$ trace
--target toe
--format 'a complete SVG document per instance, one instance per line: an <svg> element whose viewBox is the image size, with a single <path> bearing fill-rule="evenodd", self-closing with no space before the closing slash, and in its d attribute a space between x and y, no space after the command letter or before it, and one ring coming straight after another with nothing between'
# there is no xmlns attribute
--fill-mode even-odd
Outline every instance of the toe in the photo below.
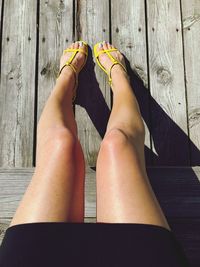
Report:
<svg viewBox="0 0 200 267"><path fill-rule="evenodd" d="M79 44L78 40L77 42L75 42L74 48L77 49L78 49L79 45Z"/></svg>
<svg viewBox="0 0 200 267"><path fill-rule="evenodd" d="M78 43L79 48L85 49L84 48L83 43L84 42L80 41Z"/></svg>
<svg viewBox="0 0 200 267"><path fill-rule="evenodd" d="M118 49L117 53L121 56L122 56L122 54Z"/></svg>
<svg viewBox="0 0 200 267"><path fill-rule="evenodd" d="M107 43L108 49L110 49L112 48L112 46L109 42Z"/></svg>
<svg viewBox="0 0 200 267"><path fill-rule="evenodd" d="M103 44L101 43L100 42L96 48L97 51L103 50Z"/></svg>
<svg viewBox="0 0 200 267"><path fill-rule="evenodd" d="M108 49L108 45L107 45L106 41L103 41L103 48L104 50Z"/></svg>
<svg viewBox="0 0 200 267"><path fill-rule="evenodd" d="M80 48L85 51L86 51L87 45L85 44L81 41L79 41L79 48Z"/></svg>

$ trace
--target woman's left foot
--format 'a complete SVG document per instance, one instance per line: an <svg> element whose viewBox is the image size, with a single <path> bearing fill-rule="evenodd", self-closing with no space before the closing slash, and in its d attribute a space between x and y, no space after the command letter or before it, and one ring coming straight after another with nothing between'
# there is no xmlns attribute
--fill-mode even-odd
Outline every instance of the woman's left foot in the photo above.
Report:
<svg viewBox="0 0 200 267"><path fill-rule="evenodd" d="M78 52L75 56L71 63L75 68L77 70L77 74L79 73L85 61L85 59L86 55L84 53L80 52ZM64 52L60 59L60 70L64 65L70 58L74 52ZM75 49L81 49L86 52L86 46L83 42L79 41L76 42L71 44L68 48ZM60 74L61 75L70 74L68 73L73 73L73 71L71 67L69 66L65 66L62 70Z"/></svg>

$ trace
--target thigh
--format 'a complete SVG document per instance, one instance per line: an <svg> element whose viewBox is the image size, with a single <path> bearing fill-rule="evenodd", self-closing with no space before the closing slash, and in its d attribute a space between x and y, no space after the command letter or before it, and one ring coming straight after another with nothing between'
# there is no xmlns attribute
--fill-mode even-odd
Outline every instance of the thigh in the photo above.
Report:
<svg viewBox="0 0 200 267"><path fill-rule="evenodd" d="M169 226L156 198L149 182L145 168L144 149L144 144L139 140L132 141L119 130L114 130L107 134L107 135L102 142L97 161L96 180L97 178L97 221L100 222L136 223L143 223L163 226L169 229Z"/></svg>
<svg viewBox="0 0 200 267"><path fill-rule="evenodd" d="M47 133L46 138L37 145L36 166L35 171L29 184L22 198L11 222L10 226L17 224L37 222L57 222L61 221L66 222L78 218L80 219L80 214L83 214L83 210L81 210L79 205L72 206L73 198L73 194L76 189L80 187L76 179L78 179L77 175L81 173L80 168L77 169L76 162L77 158L80 158L79 151L79 147L77 147L76 141L68 130L63 129L56 132ZM81 219L83 221L83 215Z"/></svg>

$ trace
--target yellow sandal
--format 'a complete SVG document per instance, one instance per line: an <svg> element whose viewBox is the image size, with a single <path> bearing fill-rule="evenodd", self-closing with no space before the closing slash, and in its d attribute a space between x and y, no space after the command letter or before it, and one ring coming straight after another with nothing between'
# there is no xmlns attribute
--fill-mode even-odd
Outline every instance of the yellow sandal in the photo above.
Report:
<svg viewBox="0 0 200 267"><path fill-rule="evenodd" d="M118 64L122 66L126 73L127 73L126 67L120 62L113 57L110 53L110 52L114 51L118 51L118 49L114 48L110 49L97 51L97 47L99 47L99 44L103 43L101 42L94 45L94 54L97 62L100 67L108 76L109 85L112 87L111 68L112 69L114 65ZM98 57L99 57L100 53L101 55L102 53L106 53L112 61L113 63L109 70L107 71L100 62Z"/></svg>
<svg viewBox="0 0 200 267"><path fill-rule="evenodd" d="M85 54L86 56L85 61L82 66L79 72L81 71L85 64L87 60L88 52L88 44L85 42L81 40L80 40L85 46L86 44L86 51L85 51L79 47L78 49L69 48L64 50L63 53L70 52L74 52L69 60L63 65L58 74L58 75L57 79L59 77L62 71L65 66L70 66L73 71L75 75L75 86L73 90L74 92L72 100L72 102L74 102L76 97L76 90L78 86L78 77L76 68L71 64L73 63L71 63L78 52L81 52Z"/></svg>

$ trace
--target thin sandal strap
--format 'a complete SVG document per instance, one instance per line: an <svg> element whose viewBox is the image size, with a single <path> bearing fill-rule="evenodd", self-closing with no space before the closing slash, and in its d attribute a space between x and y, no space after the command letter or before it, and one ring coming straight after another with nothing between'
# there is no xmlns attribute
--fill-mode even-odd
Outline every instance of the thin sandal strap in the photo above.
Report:
<svg viewBox="0 0 200 267"><path fill-rule="evenodd" d="M63 52L63 53L68 52L79 52L83 53L87 56L88 55L88 51L87 50L85 51L79 48L78 49L68 48L69 49L65 49Z"/></svg>
<svg viewBox="0 0 200 267"><path fill-rule="evenodd" d="M75 85L73 91L72 103L73 102L74 102L76 98L76 93L78 85L78 78L76 74L74 72L75 76Z"/></svg>
<svg viewBox="0 0 200 267"><path fill-rule="evenodd" d="M77 71L75 67L70 63L66 62L68 63L64 64L59 73L58 77L59 77L61 72L62 72L62 69L66 66L72 67L70 68L72 69L75 76L75 85L73 90L74 90L72 101L73 103L75 101L76 95L76 90L78 86L78 80Z"/></svg>
<svg viewBox="0 0 200 267"><path fill-rule="evenodd" d="M110 83L112 83L111 72L112 68L116 65L119 64L121 67L122 65L122 67L127 74L127 71L123 64L117 61L116 60L110 68L109 71L109 83L112 88L112 84Z"/></svg>
<svg viewBox="0 0 200 267"><path fill-rule="evenodd" d="M95 56L97 57L101 54L107 52L118 51L118 49L114 48L110 49L102 50L100 50L94 54L97 54Z"/></svg>
<svg viewBox="0 0 200 267"><path fill-rule="evenodd" d="M60 70L58 76L59 78L59 74L60 75L62 71L65 66L70 66L72 68L73 72L75 72L76 75L77 71L76 69L71 63L67 62L67 64L66 62Z"/></svg>
<svg viewBox="0 0 200 267"><path fill-rule="evenodd" d="M112 78L111 77L111 71L114 66L120 63L116 62L114 63L113 64L110 68L109 71L109 83L111 87Z"/></svg>
<svg viewBox="0 0 200 267"><path fill-rule="evenodd" d="M106 53L113 63L118 63L118 61L107 51Z"/></svg>

